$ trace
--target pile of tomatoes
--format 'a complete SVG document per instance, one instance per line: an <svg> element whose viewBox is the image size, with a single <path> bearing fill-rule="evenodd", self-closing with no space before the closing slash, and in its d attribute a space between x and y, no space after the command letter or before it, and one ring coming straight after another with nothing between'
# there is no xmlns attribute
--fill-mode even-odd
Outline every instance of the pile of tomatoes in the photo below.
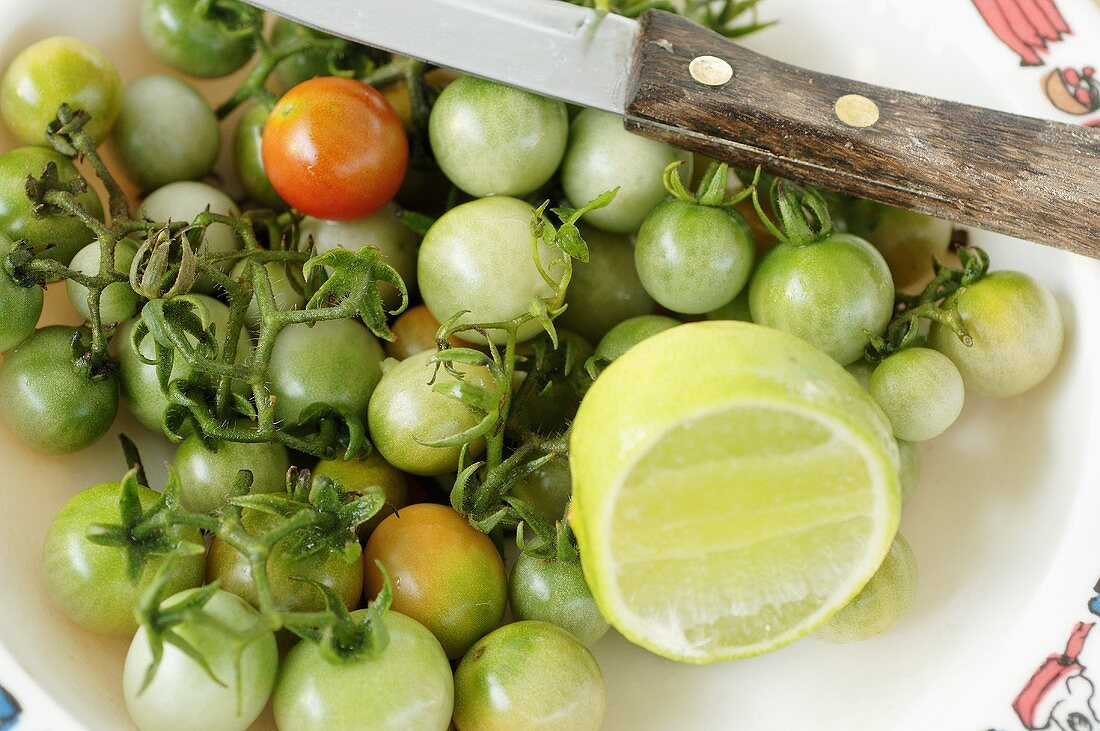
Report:
<svg viewBox="0 0 1100 731"><path fill-rule="evenodd" d="M273 600L291 628L297 613L323 612L371 626L369 649L344 652L332 634L297 641L288 630L255 632L260 601L250 559L222 535L205 536L193 525L173 525L157 539L203 547L199 552L156 556L133 579L126 553L93 538L103 527L155 509L161 497L146 485L97 484L77 493L55 518L45 542L44 572L49 592L71 620L94 632L133 637L123 682L131 715L143 731L247 729L271 699L281 731L309 729L580 729L600 727L607 701L601 671L587 648L609 629L583 575L565 519L570 493L569 460L558 454L514 481L509 492L555 532L528 541L508 572L501 529L484 533L447 501L457 470L486 449L485 440L431 446L477 426L482 414L454 394L491 381L482 366L436 367L437 347L492 348L505 344L491 327L437 343L441 323L513 321L563 285L563 254L531 234L536 207L544 200L580 205L616 188L610 203L583 216L583 241L552 335L537 318L522 324L509 347L518 387L542 348L568 341L571 361L508 428L509 444L563 434L588 384L605 365L647 336L694 318L745 319L800 335L863 378L904 441L920 441L941 434L959 416L964 392L1005 397L1031 388L1052 370L1061 348L1062 323L1051 294L1024 273L981 271L943 297L905 300L928 314L932 327L895 328L897 291L918 291L932 276L932 257L948 257L951 225L912 213L821 195L828 212L811 216L815 204L780 194L771 204L783 230L752 210L733 171L624 131L620 119L479 79L424 70L278 19L262 53L281 53L273 79L251 73L225 110L214 110L190 82L164 73L125 83L104 53L72 38L48 38L21 51L0 80L0 117L23 146L0 155L0 245L6 257L16 240L86 276L101 271L96 225L28 199L28 181L50 167L63 182L82 179L73 160L53 148L46 133L64 103L91 116L85 132L108 147L141 197L139 218L190 222L205 211L236 217L249 208L283 212L301 242L315 252L376 247L409 288L414 304L403 311L399 289L380 281L376 294L392 313L392 340L383 342L356 318L288 326L270 343L268 382L278 424L294 424L319 402L364 422L374 450L353 460L310 458L275 442L212 440L198 430L180 441L172 466L182 510L212 517L225 511L241 469L249 471L251 495L282 495L293 464L328 478L349 496L382 495L384 507L352 527L362 550L292 550L285 540L264 555ZM39 327L44 288L16 280L14 255L0 267L0 413L13 435L47 455L82 450L107 433L122 404L153 432L162 433L168 411L165 381L187 377L188 365L178 358L167 373L131 336L147 299L127 280L106 287L94 309L77 275L64 283L78 313L113 332L111 367L91 375L83 353L87 329ZM257 11L232 0L143 0L140 30L150 50L169 67L199 79L238 72L258 52ZM204 326L225 332L233 303L201 277L185 295ZM278 308L300 311L308 300L302 266L265 264ZM228 276L244 276L241 243L230 227L213 223L203 233L201 256L223 256ZM221 147L230 145L243 194L232 196L208 182ZM242 359L253 357L261 314L252 301L237 349ZM72 194L94 220L111 222L98 193L75 182ZM245 508L240 523L253 536L273 530L281 517ZM138 235L116 246L114 268L129 273L143 241ZM218 113L241 105L233 135L223 140ZM153 586L166 600L152 611L143 600ZM374 611L366 602L384 595L390 611Z"/></svg>

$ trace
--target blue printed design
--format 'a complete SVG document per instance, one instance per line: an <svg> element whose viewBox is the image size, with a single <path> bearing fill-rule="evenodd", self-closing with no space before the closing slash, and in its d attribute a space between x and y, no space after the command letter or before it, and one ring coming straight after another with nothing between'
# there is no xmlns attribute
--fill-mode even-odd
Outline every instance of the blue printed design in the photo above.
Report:
<svg viewBox="0 0 1100 731"><path fill-rule="evenodd" d="M18 703L4 688L0 687L0 731L7 731L14 728L18 723L20 715L22 710Z"/></svg>

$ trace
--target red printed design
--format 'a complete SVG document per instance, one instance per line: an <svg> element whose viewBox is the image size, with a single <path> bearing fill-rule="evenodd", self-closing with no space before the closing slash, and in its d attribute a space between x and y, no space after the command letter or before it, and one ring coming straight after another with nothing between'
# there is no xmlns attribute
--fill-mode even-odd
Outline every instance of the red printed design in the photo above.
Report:
<svg viewBox="0 0 1100 731"><path fill-rule="evenodd" d="M1051 54L1051 47L1074 33L1070 24L1057 5L1057 0L971 0L982 18L998 39L1016 54L1022 67L1035 67L1047 65L1044 56ZM1100 81L1096 79L1095 65L1075 65L1059 66L1043 74L1039 81L1045 97L1059 111L1076 116L1088 116L1100 110ZM1100 117L1082 121L1085 126L1100 127Z"/></svg>
<svg viewBox="0 0 1100 731"><path fill-rule="evenodd" d="M1002 42L1019 55L1021 65L1036 66L1045 64L1038 54L1047 52L1049 43L1060 41L1064 35L1072 32L1053 0L972 0L988 25Z"/></svg>
<svg viewBox="0 0 1100 731"><path fill-rule="evenodd" d="M1058 729L1064 731L1085 731L1100 728L1100 723L1092 704L1096 688L1086 675L1086 669L1078 660L1094 623L1079 622L1075 626L1067 642L1064 652L1050 655L1033 675L1013 703L1013 707L1024 727L1030 731L1042 729Z"/></svg>

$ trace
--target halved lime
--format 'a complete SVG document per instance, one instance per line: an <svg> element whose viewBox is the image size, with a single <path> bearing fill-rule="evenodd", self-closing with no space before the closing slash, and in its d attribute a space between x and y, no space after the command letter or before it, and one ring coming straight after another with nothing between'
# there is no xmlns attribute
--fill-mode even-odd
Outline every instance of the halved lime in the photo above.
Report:
<svg viewBox="0 0 1100 731"><path fill-rule="evenodd" d="M852 376L827 355L794 336L749 323L724 321L685 324L645 340L611 364L586 395L573 426L571 460L574 493L571 520L579 538L585 572L604 615L629 639L669 659L698 663L746 657L776 649L812 631L854 597L879 567L897 531L900 509L897 447L886 418Z"/></svg>

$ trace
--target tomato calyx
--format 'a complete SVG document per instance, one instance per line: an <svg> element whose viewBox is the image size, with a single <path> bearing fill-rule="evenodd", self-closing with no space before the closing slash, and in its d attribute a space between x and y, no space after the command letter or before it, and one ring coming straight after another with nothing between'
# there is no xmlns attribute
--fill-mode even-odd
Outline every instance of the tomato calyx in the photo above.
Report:
<svg viewBox="0 0 1100 731"><path fill-rule="evenodd" d="M327 551L340 556L349 564L354 563L362 553L356 530L380 510L385 503L385 496L381 487L369 487L361 492L351 493L343 492L339 485L324 475L311 475L310 471L291 468L287 476L287 492L283 494L265 494L243 495L229 500L232 505L287 519L306 514L310 516L308 524L286 537L289 542L288 554L295 559L306 559Z"/></svg>
<svg viewBox="0 0 1100 731"><path fill-rule="evenodd" d="M725 163L711 163L700 181L696 193L691 193L684 185L680 171L685 160L676 160L665 167L663 174L663 182L666 189L675 199L689 203L710 207L729 209L752 196L760 181L761 169L757 167L753 178L748 185L733 193L728 193L730 167Z"/></svg>
<svg viewBox="0 0 1100 731"><path fill-rule="evenodd" d="M806 246L827 239L834 231L833 220L825 195L816 189L777 177L771 179L766 192L772 208L779 215L778 225L766 214L760 200L760 185L754 183L751 195L753 206L761 222L779 242L793 246Z"/></svg>
<svg viewBox="0 0 1100 731"><path fill-rule="evenodd" d="M896 294L894 315L882 336L868 333L869 342L865 356L871 362L878 362L902 349L918 344L921 320L928 320L943 325L956 335L963 344L969 347L973 344L973 338L967 330L959 314L956 301L959 294L986 276L990 266L990 259L985 251L978 247L963 246L956 248L961 263L959 268L953 268L943 264L937 260L933 261L934 277L918 295Z"/></svg>
<svg viewBox="0 0 1100 731"><path fill-rule="evenodd" d="M530 506L517 498L511 497L507 500L522 518L516 529L516 546L522 553L538 559L573 564L579 563L580 556L575 537L571 528L565 520L557 520L552 526ZM534 531L538 542L530 543L525 536L525 526L529 526Z"/></svg>

